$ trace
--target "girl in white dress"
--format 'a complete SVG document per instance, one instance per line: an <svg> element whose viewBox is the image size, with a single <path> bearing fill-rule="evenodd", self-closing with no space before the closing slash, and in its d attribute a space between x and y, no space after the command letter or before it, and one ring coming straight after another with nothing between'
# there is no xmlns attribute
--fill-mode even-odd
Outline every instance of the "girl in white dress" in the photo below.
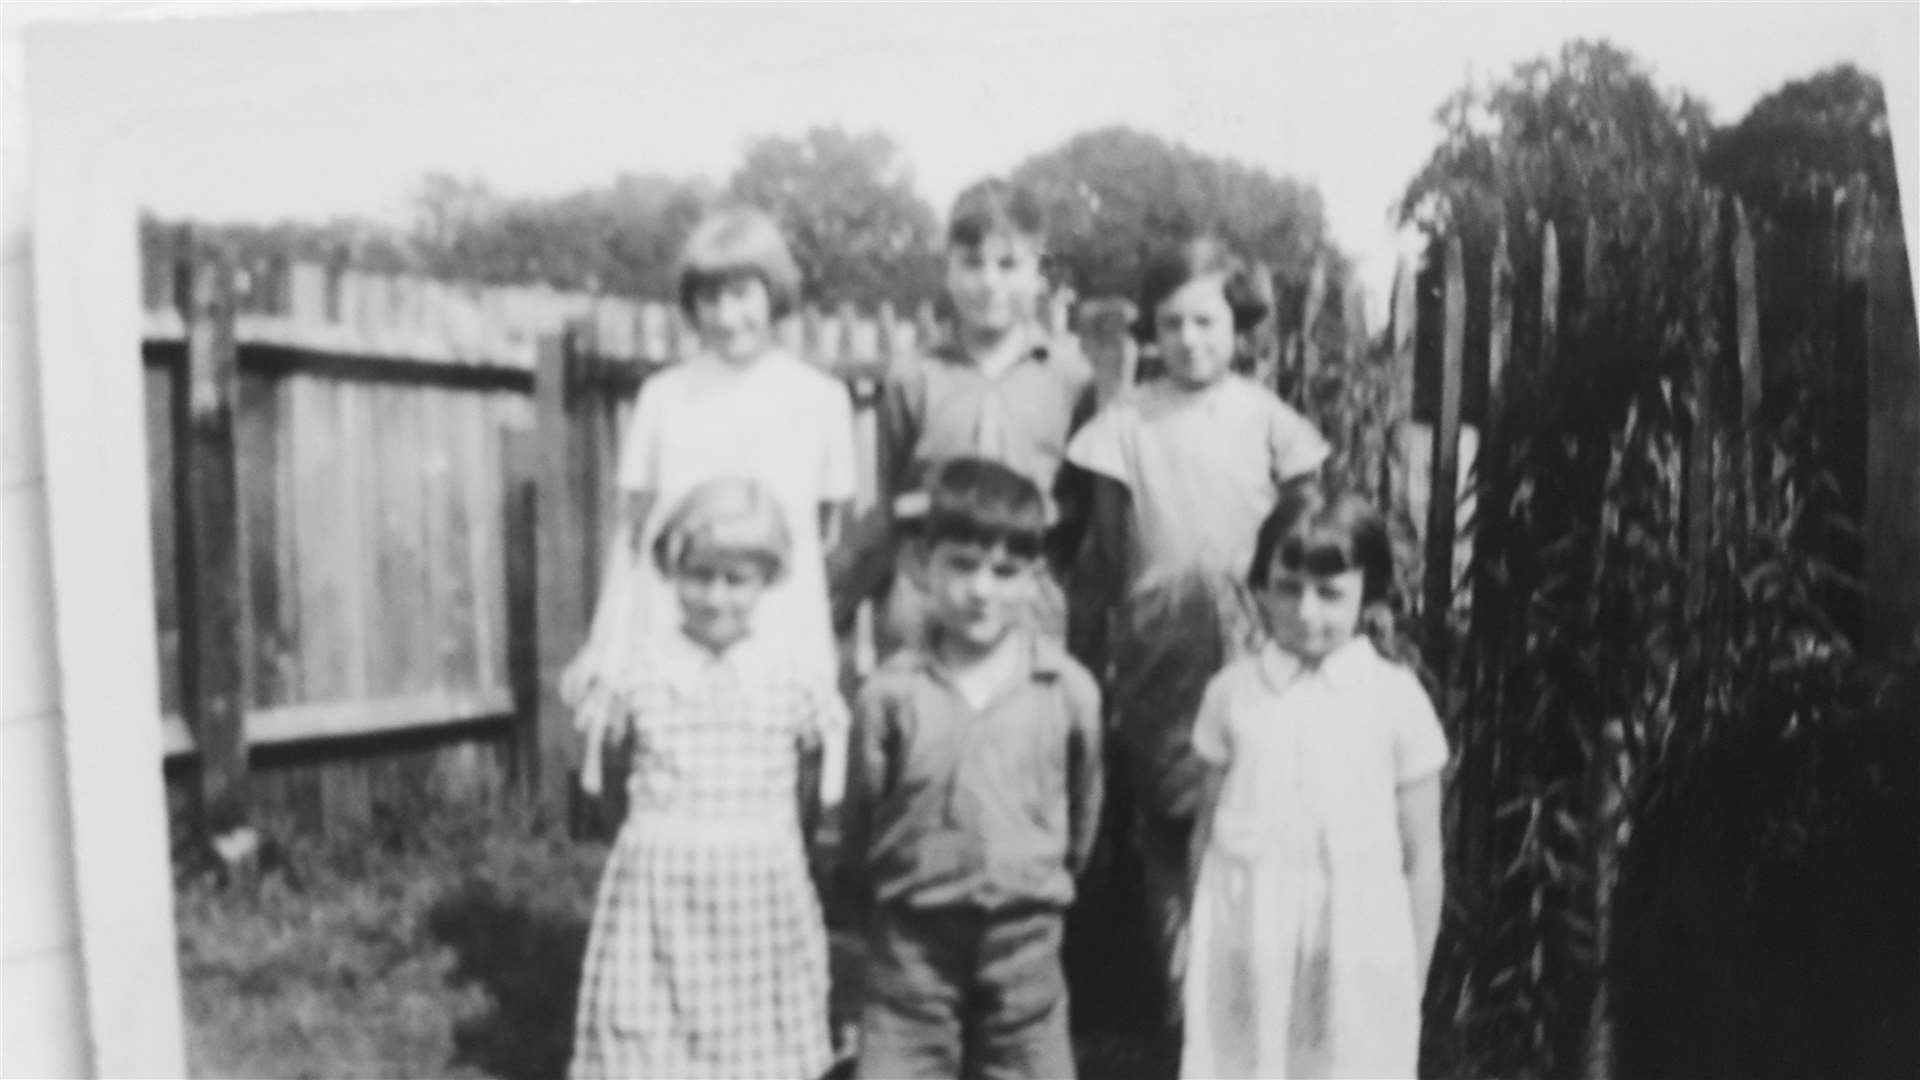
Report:
<svg viewBox="0 0 1920 1080"><path fill-rule="evenodd" d="M1383 520L1365 500L1307 488L1288 493L1261 528L1249 580L1270 629L1270 642L1224 669L1208 686L1193 732L1194 752L1209 765L1196 840L1182 1076L1193 1078L1414 1077L1417 1069L1421 999L1438 923L1441 901L1440 784L1449 751L1431 703L1411 670L1385 658L1361 626L1392 582L1391 550Z"/></svg>
<svg viewBox="0 0 1920 1080"><path fill-rule="evenodd" d="M614 694L646 659L640 645L677 612L669 582L644 554L659 531L660 507L671 507L700 483L718 477L748 477L771 489L793 527L793 548L786 575L766 593L756 632L763 645L805 672L832 682L839 672L827 591L824 553L845 525L856 490L854 432L850 397L844 385L794 356L776 343L775 322L790 313L798 297L799 271L773 220L755 209L718 210L695 227L680 258L680 304L701 337L701 354L650 377L642 386L621 452L618 484L627 497L625 526L610 558L588 643L561 678L561 692L587 741L581 781L590 794L598 789L600 732L617 720ZM840 793L831 779L822 794L830 805Z"/></svg>

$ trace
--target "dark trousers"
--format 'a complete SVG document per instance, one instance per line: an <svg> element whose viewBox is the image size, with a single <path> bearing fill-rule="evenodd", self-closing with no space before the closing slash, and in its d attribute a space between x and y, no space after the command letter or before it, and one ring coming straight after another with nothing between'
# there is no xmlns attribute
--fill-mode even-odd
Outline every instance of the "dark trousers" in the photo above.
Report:
<svg viewBox="0 0 1920 1080"><path fill-rule="evenodd" d="M919 911L891 905L876 912L867 933L867 992L862 1014L858 1075L873 1080L1071 1080L1075 1075L1068 1020L1068 1000L1059 958L1063 916L1052 908L1000 913L961 908Z"/></svg>

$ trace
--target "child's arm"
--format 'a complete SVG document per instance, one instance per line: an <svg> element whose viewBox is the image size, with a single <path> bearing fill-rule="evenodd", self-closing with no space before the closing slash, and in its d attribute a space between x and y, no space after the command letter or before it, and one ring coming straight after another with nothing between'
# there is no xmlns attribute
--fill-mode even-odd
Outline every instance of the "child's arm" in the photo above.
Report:
<svg viewBox="0 0 1920 1080"><path fill-rule="evenodd" d="M836 870L837 890L858 922L872 907L872 884L868 869L875 803L887 772L885 727L887 718L878 696L870 687L862 691L853 711L850 730L845 793L841 808L840 848Z"/></svg>
<svg viewBox="0 0 1920 1080"><path fill-rule="evenodd" d="M1068 750L1068 785L1069 813L1068 862L1070 871L1077 879L1085 872L1092 860L1104 801L1103 730L1099 690L1089 677L1083 684L1077 671L1074 685L1070 688L1072 713Z"/></svg>
<svg viewBox="0 0 1920 1080"><path fill-rule="evenodd" d="M1408 880L1415 937L1418 985L1424 988L1438 932L1443 890L1441 827L1441 780L1437 773L1400 786L1398 790L1398 813L1404 872Z"/></svg>
<svg viewBox="0 0 1920 1080"><path fill-rule="evenodd" d="M1089 472L1090 510L1087 539L1073 568L1069 608L1069 647L1074 656L1100 679L1106 678L1111 614L1129 579L1127 561L1130 493L1125 485L1111 478Z"/></svg>
<svg viewBox="0 0 1920 1080"><path fill-rule="evenodd" d="M1050 553L1055 573L1064 581L1084 543L1091 509L1092 476L1088 471L1070 462L1063 461L1055 478L1053 493L1057 514L1049 539ZM1069 440L1092 419L1098 409L1094 385L1090 381L1076 402L1069 424Z"/></svg>

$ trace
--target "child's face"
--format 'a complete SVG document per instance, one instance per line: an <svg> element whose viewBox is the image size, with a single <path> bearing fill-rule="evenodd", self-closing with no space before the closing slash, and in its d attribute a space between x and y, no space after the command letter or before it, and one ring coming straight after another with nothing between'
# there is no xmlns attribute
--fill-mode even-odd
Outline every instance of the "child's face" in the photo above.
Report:
<svg viewBox="0 0 1920 1080"><path fill-rule="evenodd" d="M1269 585L1260 597L1270 631L1279 647L1309 660L1319 660L1349 642L1358 630L1364 592L1364 573L1357 569L1327 576L1290 570L1276 564L1272 569Z"/></svg>
<svg viewBox="0 0 1920 1080"><path fill-rule="evenodd" d="M1036 561L1009 553L1003 548L940 540L924 551L925 582L931 601L932 617L942 630L979 649L997 644L1018 624L1035 587Z"/></svg>
<svg viewBox="0 0 1920 1080"><path fill-rule="evenodd" d="M694 304L696 326L706 346L724 360L737 363L755 359L770 345L772 333L771 300L764 282L755 273L729 274L696 294Z"/></svg>
<svg viewBox="0 0 1920 1080"><path fill-rule="evenodd" d="M1229 371L1235 348L1234 316L1225 296L1225 276L1211 275L1190 280L1161 302L1154 314L1160 352L1169 375L1185 387L1196 388L1212 384Z"/></svg>
<svg viewBox="0 0 1920 1080"><path fill-rule="evenodd" d="M1041 247L1036 239L1002 232L988 235L976 246L950 245L947 254L947 289L960 323L965 329L1003 333L1029 321L1036 315L1039 299L1045 289Z"/></svg>
<svg viewBox="0 0 1920 1080"><path fill-rule="evenodd" d="M770 582L765 565L755 557L734 553L695 550L687 553L674 573L673 583L683 616L683 629L691 638L715 650L723 649L743 639L750 630L753 612Z"/></svg>

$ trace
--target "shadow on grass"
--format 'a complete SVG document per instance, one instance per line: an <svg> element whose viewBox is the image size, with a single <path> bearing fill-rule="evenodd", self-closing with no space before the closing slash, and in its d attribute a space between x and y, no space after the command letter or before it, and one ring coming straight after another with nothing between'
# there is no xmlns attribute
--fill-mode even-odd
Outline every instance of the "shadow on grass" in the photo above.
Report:
<svg viewBox="0 0 1920 1080"><path fill-rule="evenodd" d="M457 958L449 979L474 984L487 993L492 1006L481 1015L462 1021L454 1031L454 1063L470 1065L503 1080L555 1080L564 1077L571 1050L575 1002L589 926L587 915L515 896L486 880L470 879L438 900L428 913L427 926L434 941L451 949Z"/></svg>

